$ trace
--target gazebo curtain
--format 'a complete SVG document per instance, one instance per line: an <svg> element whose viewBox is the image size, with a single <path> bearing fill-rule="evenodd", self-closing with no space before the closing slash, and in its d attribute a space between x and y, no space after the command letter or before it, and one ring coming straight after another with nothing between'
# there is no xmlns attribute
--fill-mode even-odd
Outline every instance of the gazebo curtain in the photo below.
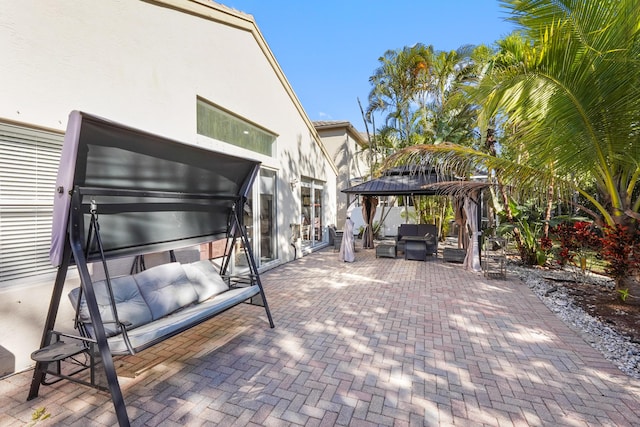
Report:
<svg viewBox="0 0 640 427"><path fill-rule="evenodd" d="M362 208L363 218L366 224L365 229L363 233L363 248L368 249L374 248L373 218L374 218L378 201L377 197L371 196L364 196L363 199Z"/></svg>
<svg viewBox="0 0 640 427"><path fill-rule="evenodd" d="M478 209L478 192L474 192L464 196L464 209L466 217L466 225L469 242L467 246L467 253L463 264L466 269L478 272L481 271L481 266L479 256L479 236L478 217L477 213Z"/></svg>

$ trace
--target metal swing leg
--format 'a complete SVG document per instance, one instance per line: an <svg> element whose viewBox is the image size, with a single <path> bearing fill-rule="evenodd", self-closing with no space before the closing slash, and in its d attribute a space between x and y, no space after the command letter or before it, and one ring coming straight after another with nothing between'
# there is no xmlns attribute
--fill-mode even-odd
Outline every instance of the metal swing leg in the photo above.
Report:
<svg viewBox="0 0 640 427"><path fill-rule="evenodd" d="M48 313L45 323L40 348L44 348L50 344L51 331L53 331L55 324L69 264L71 256L71 249L67 238L64 248L63 253L62 263L59 267L57 272L55 281ZM29 393L27 399L32 400L38 396L40 386L45 380L47 364L42 362L36 362Z"/></svg>

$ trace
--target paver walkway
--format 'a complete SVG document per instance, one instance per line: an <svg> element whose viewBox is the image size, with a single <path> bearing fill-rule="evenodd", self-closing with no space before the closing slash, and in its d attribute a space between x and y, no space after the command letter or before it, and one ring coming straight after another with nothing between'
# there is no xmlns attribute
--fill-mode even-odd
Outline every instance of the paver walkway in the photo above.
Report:
<svg viewBox="0 0 640 427"><path fill-rule="evenodd" d="M492 280L464 270L459 264L447 264L441 260L424 262L374 257L374 251L358 249L355 263L340 263L330 248L269 271L262 276L276 326L270 330L262 308L243 305L140 354L115 360L132 425L287 426L291 425L414 426L640 426L640 382L624 375L547 309L518 279ZM39 398L26 403L31 371L0 380L0 426L28 425L35 410L42 407L52 417L37 425L115 425L115 416L109 395L67 382L41 388Z"/></svg>

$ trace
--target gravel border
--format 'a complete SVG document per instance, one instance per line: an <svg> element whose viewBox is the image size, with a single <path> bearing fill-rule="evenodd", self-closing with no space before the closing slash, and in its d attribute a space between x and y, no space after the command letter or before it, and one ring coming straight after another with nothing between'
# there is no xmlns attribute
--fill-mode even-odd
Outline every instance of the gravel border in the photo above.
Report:
<svg viewBox="0 0 640 427"><path fill-rule="evenodd" d="M579 333L586 342L601 352L605 358L615 364L623 372L634 379L640 379L640 343L632 342L630 338L620 334L598 319L592 316L574 304L571 297L560 283L545 279L545 277L556 277L565 279L573 273L567 271L543 270L508 264L508 270L519 277L538 297L543 303L572 329ZM613 286L611 280L605 277L593 275L589 275L588 280L592 283L608 287Z"/></svg>

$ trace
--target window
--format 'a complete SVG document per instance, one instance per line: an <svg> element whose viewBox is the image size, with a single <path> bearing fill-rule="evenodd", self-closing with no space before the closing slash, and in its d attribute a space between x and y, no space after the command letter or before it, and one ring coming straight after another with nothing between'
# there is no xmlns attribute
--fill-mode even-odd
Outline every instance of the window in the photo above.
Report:
<svg viewBox="0 0 640 427"><path fill-rule="evenodd" d="M259 210L260 214L259 219L260 241L259 255L260 265L276 260L278 256L277 249L277 215L276 204L278 199L276 186L277 180L276 172L271 170L261 169L260 173L259 202L260 203Z"/></svg>
<svg viewBox="0 0 640 427"><path fill-rule="evenodd" d="M20 279L52 273L56 270L49 264L49 253L51 234L53 197L63 138L62 134L32 129L0 122L0 288Z"/></svg>
<svg viewBox="0 0 640 427"><path fill-rule="evenodd" d="M268 156L273 156L275 152L275 146L276 136L265 130L211 104L201 99L197 99L197 133L201 135L209 137Z"/></svg>
<svg viewBox="0 0 640 427"><path fill-rule="evenodd" d="M324 235L323 230L323 186L321 182L303 178L301 184L301 232L302 246L307 247L314 246L323 242Z"/></svg>

